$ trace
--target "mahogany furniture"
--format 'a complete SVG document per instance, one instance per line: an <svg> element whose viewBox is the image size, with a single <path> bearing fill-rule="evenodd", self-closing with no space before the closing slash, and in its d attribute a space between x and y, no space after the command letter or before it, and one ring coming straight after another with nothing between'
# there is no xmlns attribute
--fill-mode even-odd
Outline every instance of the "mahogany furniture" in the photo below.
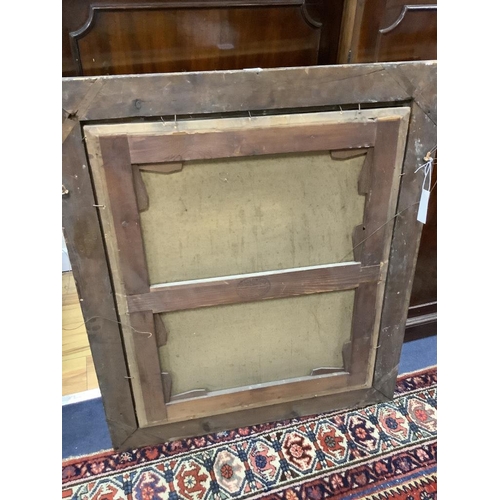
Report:
<svg viewBox="0 0 500 500"><path fill-rule="evenodd" d="M158 2L130 0L63 0L63 76L148 73L237 69L257 67L283 67L328 64L336 61L342 14L342 0L324 1L282 0L166 0Z"/></svg>

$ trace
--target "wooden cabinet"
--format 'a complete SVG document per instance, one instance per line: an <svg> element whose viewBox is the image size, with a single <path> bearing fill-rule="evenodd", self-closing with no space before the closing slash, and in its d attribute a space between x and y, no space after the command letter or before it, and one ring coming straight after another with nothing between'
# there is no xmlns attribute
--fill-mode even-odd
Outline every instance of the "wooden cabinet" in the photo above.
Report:
<svg viewBox="0 0 500 500"><path fill-rule="evenodd" d="M253 68L308 66L334 63L336 59L342 14L343 0L305 2L300 0L168 0L160 2L120 0L90 2L90 1L63 0L63 76L78 76L177 72Z"/></svg>
<svg viewBox="0 0 500 500"><path fill-rule="evenodd" d="M437 58L437 5L430 0L418 0L409 4L404 0L345 0L344 15L338 61L340 63L360 63L386 61L433 60Z"/></svg>

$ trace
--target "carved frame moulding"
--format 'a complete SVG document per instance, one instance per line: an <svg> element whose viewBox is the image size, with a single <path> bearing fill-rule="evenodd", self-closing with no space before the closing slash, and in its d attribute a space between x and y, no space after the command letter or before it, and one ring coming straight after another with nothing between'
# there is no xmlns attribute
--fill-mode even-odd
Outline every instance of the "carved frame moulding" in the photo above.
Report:
<svg viewBox="0 0 500 500"><path fill-rule="evenodd" d="M87 329L113 446L122 449L345 407L356 407L393 398L421 227L416 217L423 172L414 172L436 140L435 62L422 62L238 71L63 79L63 226ZM300 359L293 346L306 353Z"/></svg>

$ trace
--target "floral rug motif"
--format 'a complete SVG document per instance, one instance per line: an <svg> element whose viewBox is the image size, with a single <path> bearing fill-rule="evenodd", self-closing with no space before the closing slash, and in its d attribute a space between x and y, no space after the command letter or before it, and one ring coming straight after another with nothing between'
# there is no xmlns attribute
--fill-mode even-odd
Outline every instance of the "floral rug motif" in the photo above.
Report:
<svg viewBox="0 0 500 500"><path fill-rule="evenodd" d="M394 400L356 410L345 410L244 428L117 453L112 451L64 461L62 471L62 498L73 500L209 500L244 499L289 500L354 499L387 500L433 500L437 498L437 369L432 368L404 375L398 379Z"/></svg>

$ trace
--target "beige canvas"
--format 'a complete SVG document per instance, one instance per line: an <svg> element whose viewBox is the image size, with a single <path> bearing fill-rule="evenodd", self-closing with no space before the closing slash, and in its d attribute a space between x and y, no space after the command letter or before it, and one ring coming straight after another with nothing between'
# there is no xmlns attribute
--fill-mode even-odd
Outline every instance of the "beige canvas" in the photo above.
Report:
<svg viewBox="0 0 500 500"><path fill-rule="evenodd" d="M347 256L351 261L352 233L355 226L362 223L365 198L358 194L357 184L364 157L340 161L331 159L329 152L187 162L182 171L170 174L142 172L149 199L149 209L141 213L141 223L150 281L154 284L325 264L339 262Z"/></svg>
<svg viewBox="0 0 500 500"><path fill-rule="evenodd" d="M163 314L162 318L169 331L167 346L160 348L161 369L172 374L172 395L195 389L217 390L256 384L310 375L314 367L343 367L342 350L344 342L349 341L355 290L345 291L227 306L223 306Z"/></svg>

